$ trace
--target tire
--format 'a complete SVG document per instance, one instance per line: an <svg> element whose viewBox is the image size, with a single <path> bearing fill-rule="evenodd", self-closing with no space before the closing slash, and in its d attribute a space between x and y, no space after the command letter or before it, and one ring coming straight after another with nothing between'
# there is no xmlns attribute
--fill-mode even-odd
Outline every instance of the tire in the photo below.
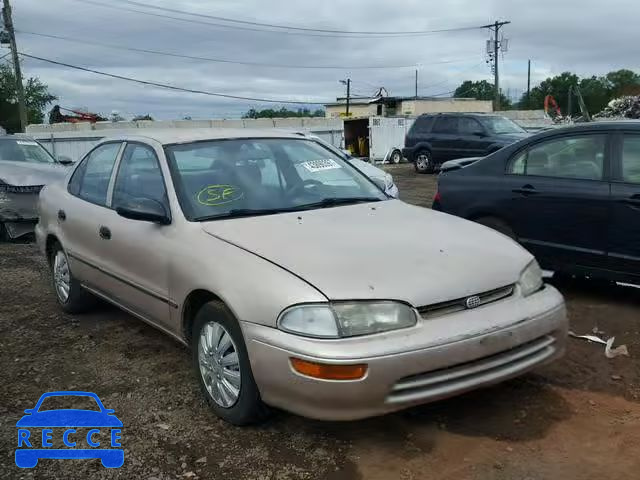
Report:
<svg viewBox="0 0 640 480"><path fill-rule="evenodd" d="M5 227L3 223L0 223L0 243L7 242L9 241L9 237Z"/></svg>
<svg viewBox="0 0 640 480"><path fill-rule="evenodd" d="M66 253L60 244L56 243L50 251L51 280L56 299L61 308L67 313L74 314L86 312L92 309L97 304L97 299L89 292L82 287L79 282L73 275L69 267L69 263Z"/></svg>
<svg viewBox="0 0 640 480"><path fill-rule="evenodd" d="M221 302L211 301L202 306L195 317L191 343L193 367L199 384L208 404L218 417L234 425L241 426L260 422L268 416L269 410L262 401L253 376L245 343L239 324L228 309Z"/></svg>
<svg viewBox="0 0 640 480"><path fill-rule="evenodd" d="M515 233L508 224L501 220L497 218L493 217L482 217L474 220L475 222L493 229L499 232L516 241L517 239Z"/></svg>
<svg viewBox="0 0 640 480"><path fill-rule="evenodd" d="M416 173L434 173L435 167L431 154L428 150L420 150L414 154L414 165Z"/></svg>
<svg viewBox="0 0 640 480"><path fill-rule="evenodd" d="M391 154L389 158L389 163L395 164L399 164L402 160L403 157L401 151L396 149Z"/></svg>

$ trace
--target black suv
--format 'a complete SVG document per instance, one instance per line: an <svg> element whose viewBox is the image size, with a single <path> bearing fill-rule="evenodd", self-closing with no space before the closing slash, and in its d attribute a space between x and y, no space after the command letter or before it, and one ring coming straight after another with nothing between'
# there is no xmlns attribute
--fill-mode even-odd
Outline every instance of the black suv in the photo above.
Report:
<svg viewBox="0 0 640 480"><path fill-rule="evenodd" d="M452 159L472 157L482 157L494 152L507 145L529 136L527 132L512 121L502 116L491 114L424 114L418 117L407 134L402 155L414 163L416 171L420 173L432 173L441 164Z"/></svg>

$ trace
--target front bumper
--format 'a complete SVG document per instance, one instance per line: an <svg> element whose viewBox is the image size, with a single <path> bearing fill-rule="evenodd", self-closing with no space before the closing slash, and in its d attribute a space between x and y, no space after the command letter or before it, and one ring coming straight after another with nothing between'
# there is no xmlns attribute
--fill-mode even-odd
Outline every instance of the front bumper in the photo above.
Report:
<svg viewBox="0 0 640 480"><path fill-rule="evenodd" d="M6 188L0 189L0 221L5 227L10 238L14 239L33 232L34 227L38 220L37 207L38 197L39 191L33 190L23 192L21 191L9 191Z"/></svg>
<svg viewBox="0 0 640 480"><path fill-rule="evenodd" d="M567 330L567 323L563 297L552 287L548 286L526 299L516 295L512 298L478 308L418 322L416 327L371 336L337 340L321 340L298 337L266 326L242 322L253 373L263 399L266 403L307 417L325 420L351 420L383 414L415 405L445 398L514 377L559 357L564 353ZM328 364L368 364L368 371L364 378L354 381L329 381L304 376L291 369L290 357Z"/></svg>

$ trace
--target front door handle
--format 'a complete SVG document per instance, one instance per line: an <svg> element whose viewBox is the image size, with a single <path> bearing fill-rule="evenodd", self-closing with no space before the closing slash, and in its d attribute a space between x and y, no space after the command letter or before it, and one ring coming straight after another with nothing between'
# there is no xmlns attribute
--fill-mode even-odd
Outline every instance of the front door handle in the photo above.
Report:
<svg viewBox="0 0 640 480"><path fill-rule="evenodd" d="M101 226L99 230L99 234L101 238L107 240L111 239L111 232L109 228L104 226Z"/></svg>
<svg viewBox="0 0 640 480"><path fill-rule="evenodd" d="M66 214L64 210L60 209L57 214L58 219L61 221L65 221L66 219Z"/></svg>
<svg viewBox="0 0 640 480"><path fill-rule="evenodd" d="M528 184L527 184L523 186L524 187L513 189L512 192L515 193L519 193L526 196L527 195L531 195L539 193L532 185Z"/></svg>

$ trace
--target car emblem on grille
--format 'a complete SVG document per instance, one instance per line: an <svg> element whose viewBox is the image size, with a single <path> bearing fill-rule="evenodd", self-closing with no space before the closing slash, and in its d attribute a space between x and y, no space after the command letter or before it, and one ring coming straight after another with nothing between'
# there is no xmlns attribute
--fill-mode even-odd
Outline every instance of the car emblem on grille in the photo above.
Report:
<svg viewBox="0 0 640 480"><path fill-rule="evenodd" d="M472 309L477 307L481 305L481 300L479 296L476 295L466 298L464 304L467 309Z"/></svg>

